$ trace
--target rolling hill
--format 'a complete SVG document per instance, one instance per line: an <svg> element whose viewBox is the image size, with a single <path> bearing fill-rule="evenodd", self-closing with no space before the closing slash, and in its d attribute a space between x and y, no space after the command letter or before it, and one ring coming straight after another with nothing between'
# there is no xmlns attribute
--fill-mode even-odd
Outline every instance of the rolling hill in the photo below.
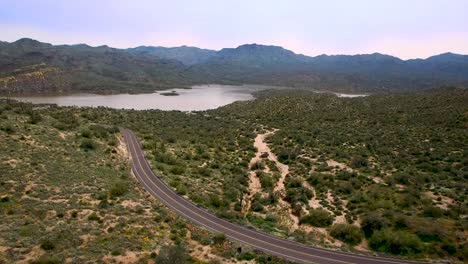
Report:
<svg viewBox="0 0 468 264"><path fill-rule="evenodd" d="M323 55L311 57L295 53L282 47L253 44L242 45L236 48L226 48L216 51L184 46L171 48L142 46L129 49L117 49L106 46L92 47L84 44L74 45L53 45L26 38L10 43L0 41L0 93L85 92L111 93L132 92L149 92L174 87L186 87L191 85L211 83L230 84L259 84L298 87L310 89L349 92L389 92L428 89L441 86L457 86L464 87L468 85L468 56L450 53L441 54L425 59L404 60L391 56L377 53L357 55Z"/></svg>

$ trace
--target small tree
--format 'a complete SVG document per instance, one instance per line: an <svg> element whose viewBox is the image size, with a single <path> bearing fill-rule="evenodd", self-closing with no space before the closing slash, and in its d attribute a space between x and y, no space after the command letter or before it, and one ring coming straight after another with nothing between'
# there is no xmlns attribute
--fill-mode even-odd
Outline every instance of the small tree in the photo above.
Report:
<svg viewBox="0 0 468 264"><path fill-rule="evenodd" d="M307 224L318 227L326 227L332 224L334 217L331 215L326 211L322 209L314 209L310 210L309 214L301 218L300 221L301 224Z"/></svg>
<svg viewBox="0 0 468 264"><path fill-rule="evenodd" d="M120 182L116 182L112 187L110 191L110 196L113 198L124 195L128 190L128 186L125 182L119 181Z"/></svg>
<svg viewBox="0 0 468 264"><path fill-rule="evenodd" d="M423 249L423 245L418 237L414 234L412 234L401 231L392 232L392 231L387 229L375 232L369 240L369 247L374 250L377 251L385 252L397 255L412 255L420 253Z"/></svg>
<svg viewBox="0 0 468 264"><path fill-rule="evenodd" d="M331 236L344 242L351 245L356 245L360 243L362 241L363 237L363 232L357 227L353 225L347 224L337 224L332 226L330 230L330 234Z"/></svg>

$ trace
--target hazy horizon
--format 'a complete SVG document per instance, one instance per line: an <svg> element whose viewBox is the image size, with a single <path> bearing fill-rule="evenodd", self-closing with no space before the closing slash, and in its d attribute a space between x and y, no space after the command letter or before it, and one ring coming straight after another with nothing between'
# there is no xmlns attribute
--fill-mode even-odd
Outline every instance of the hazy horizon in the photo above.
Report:
<svg viewBox="0 0 468 264"><path fill-rule="evenodd" d="M253 2L245 1L171 1L170 3L163 1L95 1L86 0L72 3L53 0L38 1L24 0L12 1L8 0L3 3L0 12L0 40L11 42L24 37L54 44L87 44L91 46L106 45L117 48L128 48L140 46L153 46L174 47L183 45L215 50L253 43L279 46L307 56L346 54L344 55L367 54L376 52L395 56L403 59L424 58L447 52L462 54L468 54L468 17L464 14L468 7L468 1L458 0L448 2L440 1L378 1L362 0L350 2L338 1L323 2L299 0L270 2L262 0Z"/></svg>

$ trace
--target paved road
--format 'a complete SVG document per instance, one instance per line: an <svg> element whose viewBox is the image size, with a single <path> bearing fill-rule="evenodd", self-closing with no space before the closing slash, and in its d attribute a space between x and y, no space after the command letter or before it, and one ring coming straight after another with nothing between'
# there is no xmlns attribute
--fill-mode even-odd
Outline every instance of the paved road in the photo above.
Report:
<svg viewBox="0 0 468 264"><path fill-rule="evenodd" d="M348 263L371 264L420 263L404 260L375 257L359 255L313 247L304 245L299 243L279 238L254 230L241 226L219 218L205 210L198 207L194 204L176 193L157 176L153 172L143 153L141 146L133 132L127 129L122 130L128 150L131 156L132 169L135 175L147 191L177 213L191 221L212 231L218 233L223 233L230 239L247 245L269 254L285 258L292 261L303 263L339 264Z"/></svg>

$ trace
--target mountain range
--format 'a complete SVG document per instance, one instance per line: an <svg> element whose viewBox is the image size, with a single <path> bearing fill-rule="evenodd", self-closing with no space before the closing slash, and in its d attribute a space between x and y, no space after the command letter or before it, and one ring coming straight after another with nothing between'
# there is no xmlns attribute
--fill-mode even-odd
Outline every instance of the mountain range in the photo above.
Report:
<svg viewBox="0 0 468 264"><path fill-rule="evenodd" d="M126 49L117 49L106 46L92 47L84 44L74 45L53 45L26 38L13 42L0 42L0 93L49 93L66 92L129 93L148 92L175 87L188 87L192 85L209 83L228 84L258 84L284 86L343 92L384 92L420 90L443 86L468 86L468 56L450 53L446 53L423 59L404 60L391 56L377 53L357 55L323 55L311 57L295 53L282 47L253 44L242 45L236 48L225 48L218 51L185 46L171 48L144 46Z"/></svg>

